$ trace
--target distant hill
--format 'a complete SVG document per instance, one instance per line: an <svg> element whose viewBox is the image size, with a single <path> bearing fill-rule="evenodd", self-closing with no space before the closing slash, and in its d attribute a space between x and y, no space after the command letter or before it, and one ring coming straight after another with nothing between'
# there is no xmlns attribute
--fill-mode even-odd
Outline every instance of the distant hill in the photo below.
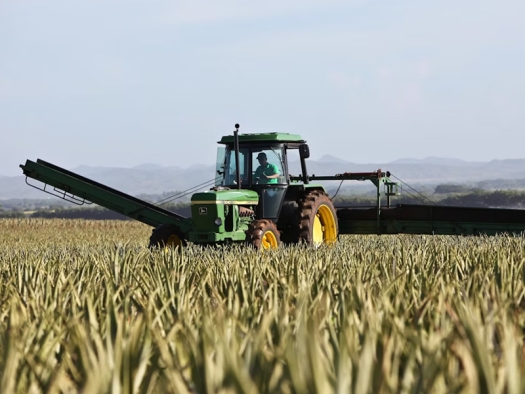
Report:
<svg viewBox="0 0 525 394"><path fill-rule="evenodd" d="M162 168L162 166L156 164L150 163L147 163L143 164L132 167L132 169L136 169L140 170L151 171L158 170Z"/></svg>
<svg viewBox="0 0 525 394"><path fill-rule="evenodd" d="M376 163L362 164L354 163L325 154L320 160L307 160L307 166L309 174L330 175L346 172L367 172L379 169L388 170L398 178L412 185L436 185L442 183L455 183L490 189L510 185L519 188L525 188L525 159L493 160L489 162L467 162L462 160L432 157L424 159L402 159L387 163ZM145 194L149 195L172 191L182 191L214 179L216 165L197 165L189 168L171 167L164 167L151 163L128 168L117 168L82 166L72 169L72 171L129 194L136 195ZM10 177L0 176L0 199L42 199L49 196L26 185L24 175ZM290 172L295 175L300 174L300 162L290 162ZM346 188L364 184L347 182ZM208 186L203 185L199 190L208 190ZM37 183L33 179L29 183Z"/></svg>
<svg viewBox="0 0 525 394"><path fill-rule="evenodd" d="M474 166L480 163L472 162L467 162L463 160L459 159L449 158L430 157L423 159L410 159L412 158L399 159L388 164L431 164L445 166Z"/></svg>
<svg viewBox="0 0 525 394"><path fill-rule="evenodd" d="M341 159L331 155L323 155L319 160L319 162L328 163L349 163L348 161Z"/></svg>

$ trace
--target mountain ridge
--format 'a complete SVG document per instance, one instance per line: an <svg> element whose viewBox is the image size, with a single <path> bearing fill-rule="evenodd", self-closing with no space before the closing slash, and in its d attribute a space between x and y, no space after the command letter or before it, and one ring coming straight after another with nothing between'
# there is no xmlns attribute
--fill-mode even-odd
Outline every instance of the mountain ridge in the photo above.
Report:
<svg viewBox="0 0 525 394"><path fill-rule="evenodd" d="M487 162L469 162L459 159L439 158L433 157L422 159L401 159L388 163L372 163L366 164L354 163L326 154L318 160L307 160L308 174L325 175L333 175L345 172L370 172L380 169L390 172L407 183L416 184L458 183L463 184L493 180L514 180L525 179L525 159L500 159ZM215 171L215 165L195 165L185 168L173 166L162 166L152 163L145 163L129 168L119 167L81 166L71 169L76 173L126 193L134 195L145 194L160 194L164 192L181 191L209 181L211 186ZM25 198L46 198L45 194L26 185L24 176L0 176L0 199ZM298 175L301 170L299 161L291 161L289 165L291 174ZM208 190L209 185L201 189ZM33 184L37 182L33 180L29 180ZM348 181L348 185L356 184Z"/></svg>

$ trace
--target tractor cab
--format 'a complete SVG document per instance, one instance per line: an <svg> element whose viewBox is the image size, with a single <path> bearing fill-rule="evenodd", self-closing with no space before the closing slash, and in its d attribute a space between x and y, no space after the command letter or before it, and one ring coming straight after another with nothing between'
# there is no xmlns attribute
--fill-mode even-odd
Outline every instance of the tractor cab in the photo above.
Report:
<svg viewBox="0 0 525 394"><path fill-rule="evenodd" d="M299 150L301 146L304 152L305 141L298 135L282 133L265 133L263 134L244 134L238 135L238 152L235 148L235 136L224 136L219 143L225 145L218 148L216 188L243 189L255 191L259 197L255 218L277 221L288 191L291 177L289 173L288 160L288 155L291 150Z"/></svg>

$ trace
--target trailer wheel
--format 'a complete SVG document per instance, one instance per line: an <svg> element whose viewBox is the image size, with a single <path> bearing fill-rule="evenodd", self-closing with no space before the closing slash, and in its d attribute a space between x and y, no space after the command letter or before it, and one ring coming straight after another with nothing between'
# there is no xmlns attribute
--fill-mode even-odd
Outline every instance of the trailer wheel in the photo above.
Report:
<svg viewBox="0 0 525 394"><path fill-rule="evenodd" d="M262 219L264 220L256 220L251 223L246 233L247 237L246 242L257 250L262 249L274 249L278 248L281 242L280 239L280 234L274 221Z"/></svg>
<svg viewBox="0 0 525 394"><path fill-rule="evenodd" d="M152 230L149 243L149 248L161 248L165 247L169 248L173 248L186 246L187 242L184 234L176 225L163 224Z"/></svg>
<svg viewBox="0 0 525 394"><path fill-rule="evenodd" d="M299 242L303 242L309 245L313 245L318 246L322 244L332 244L336 242L338 238L338 225L336 211L330 198L325 192L318 190L305 193L299 204L300 219L299 228Z"/></svg>

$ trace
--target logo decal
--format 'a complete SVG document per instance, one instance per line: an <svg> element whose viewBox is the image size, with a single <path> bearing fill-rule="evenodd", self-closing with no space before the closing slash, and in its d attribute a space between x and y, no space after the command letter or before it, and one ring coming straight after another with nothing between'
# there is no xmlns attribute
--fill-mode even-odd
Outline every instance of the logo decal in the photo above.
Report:
<svg viewBox="0 0 525 394"><path fill-rule="evenodd" d="M199 207L199 214L202 215L207 215L207 207Z"/></svg>

